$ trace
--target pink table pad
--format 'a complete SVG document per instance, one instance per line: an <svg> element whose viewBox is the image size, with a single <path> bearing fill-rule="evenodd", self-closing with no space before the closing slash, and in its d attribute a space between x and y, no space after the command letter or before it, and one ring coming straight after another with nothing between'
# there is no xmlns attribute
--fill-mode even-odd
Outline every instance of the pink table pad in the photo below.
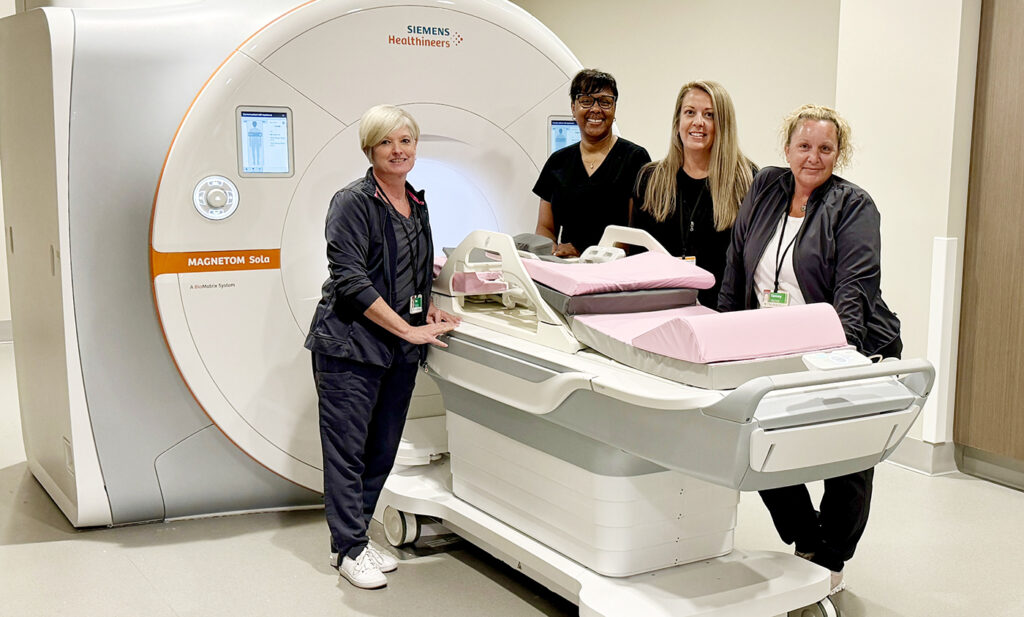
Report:
<svg viewBox="0 0 1024 617"><path fill-rule="evenodd" d="M837 314L831 304L819 303L815 304L733 312L677 316L666 319L659 325L635 337L632 342L634 346L651 352L695 363L706 363L753 359L847 346L846 337Z"/></svg>
<svg viewBox="0 0 1024 617"><path fill-rule="evenodd" d="M434 258L433 263L433 277L436 278L440 273L447 260L446 256L441 255Z"/></svg>
<svg viewBox="0 0 1024 617"><path fill-rule="evenodd" d="M570 296L651 289L667 289L684 288L707 289L714 285L714 275L693 264L661 253L648 252L609 262L597 264L561 263L537 260L522 260L532 279L565 294Z"/></svg>
<svg viewBox="0 0 1024 617"><path fill-rule="evenodd" d="M621 342L632 345L635 338L648 332L673 319L690 317L709 314L718 315L713 309L698 305L677 308L657 311L634 313L577 315L575 320L587 326Z"/></svg>
<svg viewBox="0 0 1024 617"><path fill-rule="evenodd" d="M486 294L502 292L508 290L508 284L501 277L501 272L455 272L452 278L452 290L456 292L471 294Z"/></svg>

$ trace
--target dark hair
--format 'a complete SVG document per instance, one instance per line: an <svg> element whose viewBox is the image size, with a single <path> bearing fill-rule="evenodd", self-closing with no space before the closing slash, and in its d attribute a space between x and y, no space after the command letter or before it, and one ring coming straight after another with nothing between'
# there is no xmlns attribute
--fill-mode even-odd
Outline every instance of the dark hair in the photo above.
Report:
<svg viewBox="0 0 1024 617"><path fill-rule="evenodd" d="M611 74L594 69L583 69L576 74L572 81L570 88L570 100L575 101L577 95L582 94L592 94L607 88L611 90L613 95L617 98L618 94L615 78Z"/></svg>

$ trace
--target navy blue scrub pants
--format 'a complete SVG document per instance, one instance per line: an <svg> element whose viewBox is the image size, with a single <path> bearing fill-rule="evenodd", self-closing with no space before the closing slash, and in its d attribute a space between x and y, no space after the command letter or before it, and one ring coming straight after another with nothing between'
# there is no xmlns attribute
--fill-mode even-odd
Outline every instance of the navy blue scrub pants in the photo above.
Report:
<svg viewBox="0 0 1024 617"><path fill-rule="evenodd" d="M319 399L319 417L323 453L325 509L331 536L332 550L355 559L368 543L367 530L385 481L393 466L413 391L418 363L397 361L390 367L376 367L313 352L313 373Z"/></svg>

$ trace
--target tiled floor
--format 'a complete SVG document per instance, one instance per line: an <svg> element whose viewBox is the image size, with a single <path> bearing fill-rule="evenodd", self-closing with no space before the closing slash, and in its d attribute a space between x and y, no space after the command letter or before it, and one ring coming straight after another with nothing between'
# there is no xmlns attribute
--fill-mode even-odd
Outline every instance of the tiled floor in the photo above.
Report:
<svg viewBox="0 0 1024 617"><path fill-rule="evenodd" d="M26 468L18 415L12 344L0 342L0 617L146 617L413 616L420 617L576 615L575 607L465 542L400 552L402 563L384 591L356 591L329 569L323 549L327 532L320 510L225 517L89 531L74 531ZM1024 614L1024 494L959 474L932 479L889 464L878 467L872 520L855 559L846 566L850 589L837 597L845 617L1019 617ZM756 495L743 494L735 545L748 549L783 550Z"/></svg>

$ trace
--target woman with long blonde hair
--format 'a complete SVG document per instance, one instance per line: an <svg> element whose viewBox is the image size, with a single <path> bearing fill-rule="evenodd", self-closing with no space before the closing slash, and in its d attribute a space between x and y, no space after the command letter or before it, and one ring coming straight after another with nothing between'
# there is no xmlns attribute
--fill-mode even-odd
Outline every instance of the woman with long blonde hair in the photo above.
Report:
<svg viewBox="0 0 1024 617"><path fill-rule="evenodd" d="M717 309L717 300L732 228L742 201L752 181L754 165L741 151L738 144L734 107L731 98L723 86L713 81L700 80L684 84L678 93L673 116L670 149L662 160L645 165L639 174L633 198L630 226L648 230L672 255L696 259L696 264L715 275L716 285L699 293L700 304Z"/></svg>

